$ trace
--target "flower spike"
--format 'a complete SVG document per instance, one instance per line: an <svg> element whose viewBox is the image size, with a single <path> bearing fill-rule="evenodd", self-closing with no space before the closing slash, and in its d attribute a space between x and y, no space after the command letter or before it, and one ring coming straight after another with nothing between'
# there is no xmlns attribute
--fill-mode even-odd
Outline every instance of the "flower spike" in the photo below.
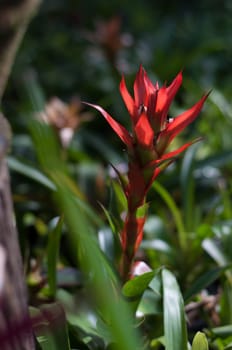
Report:
<svg viewBox="0 0 232 350"><path fill-rule="evenodd" d="M158 83L153 84L142 66L141 65L136 76L133 87L134 97L129 93L124 77L122 77L119 88L122 97L131 119L132 132L130 133L119 123L114 119L100 106L87 103L87 105L92 106L100 112L127 147L128 155L128 168L127 177L121 176L117 170L116 170L124 192L127 202L127 211L121 232L119 232L122 252L120 264L119 268L122 279L125 281L129 278L131 273L135 255L139 247L143 237L143 229L147 215L143 211L141 217L137 215L146 203L147 194L157 176L168 166L174 161L177 156L200 139L186 143L175 150L167 151L167 149L172 140L192 122L196 119L200 112L208 95L204 95L195 105L172 120L168 120L168 111L172 102L182 83L182 72L179 72L170 85L159 87Z"/></svg>

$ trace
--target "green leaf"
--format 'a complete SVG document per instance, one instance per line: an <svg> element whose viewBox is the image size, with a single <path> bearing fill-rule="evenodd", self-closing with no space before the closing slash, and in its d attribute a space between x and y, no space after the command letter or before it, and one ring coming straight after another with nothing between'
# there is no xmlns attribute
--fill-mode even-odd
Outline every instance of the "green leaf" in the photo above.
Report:
<svg viewBox="0 0 232 350"><path fill-rule="evenodd" d="M111 220L114 228L113 232L117 232L121 231L123 224L121 217L121 214L127 210L127 203L125 195L121 186L119 182L117 181L111 181L110 184L109 208L107 215L107 218Z"/></svg>
<svg viewBox="0 0 232 350"><path fill-rule="evenodd" d="M186 152L183 159L180 177L181 189L181 196L183 203L183 210L185 227L188 232L194 230L195 221L194 212L194 200L195 202L194 194L194 190L195 186L194 184L193 169L195 161L195 155L199 147L198 142L189 148Z"/></svg>
<svg viewBox="0 0 232 350"><path fill-rule="evenodd" d="M229 278L224 282L222 292L221 290L220 305L220 317L222 324L232 324L232 290L231 275L231 271L227 271L230 272Z"/></svg>
<svg viewBox="0 0 232 350"><path fill-rule="evenodd" d="M200 160L196 162L196 169L203 169L210 166L217 168L217 167L220 168L226 165L227 164L232 162L232 155L231 150L222 151L221 153L215 155L215 154L204 159Z"/></svg>
<svg viewBox="0 0 232 350"><path fill-rule="evenodd" d="M208 342L206 337L204 333L200 332L197 332L195 336L194 337L192 345L192 350L206 350L210 349L208 347Z"/></svg>
<svg viewBox="0 0 232 350"><path fill-rule="evenodd" d="M83 338L87 334L90 336L99 336L96 330L96 325L95 323L96 315L89 306L86 308L86 301L82 299L83 297L79 295L78 301L81 305L80 309L76 304L76 295L68 292L64 289L58 289L57 294L57 300L62 303L66 311L66 315L69 325L75 328L80 328L83 332Z"/></svg>
<svg viewBox="0 0 232 350"><path fill-rule="evenodd" d="M160 269L147 272L141 275L137 276L125 283L122 290L123 294L127 299L130 303L130 305L134 313L138 311L143 314L156 313L160 313L161 293L160 288L161 290L160 275ZM151 292L151 290L154 297L150 295L146 294L146 292ZM152 305L150 304L152 299Z"/></svg>
<svg viewBox="0 0 232 350"><path fill-rule="evenodd" d="M60 304L56 303L44 305L39 309L34 308L30 307L30 311L33 323L33 331L39 343L42 350L71 350L69 342L66 319L64 311Z"/></svg>
<svg viewBox="0 0 232 350"><path fill-rule="evenodd" d="M121 186L119 182L115 181L112 181L111 184L113 193L112 196L112 200L113 200L116 202L111 205L114 207L116 207L120 215L123 211L127 210L127 201L125 195Z"/></svg>
<svg viewBox="0 0 232 350"><path fill-rule="evenodd" d="M193 296L201 291L213 282L224 272L228 269L231 268L231 265L229 265L225 267L217 267L208 271L204 274L199 277L196 281L195 280L189 289L188 289L184 295L184 298L185 302L188 302L191 298Z"/></svg>
<svg viewBox="0 0 232 350"><path fill-rule="evenodd" d="M47 253L47 260L48 276L49 294L54 297L56 295L57 275L56 270L58 257L59 253L60 241L62 231L63 221L63 217L61 216L57 222L57 223L53 230L49 232L48 240Z"/></svg>
<svg viewBox="0 0 232 350"><path fill-rule="evenodd" d="M103 228L98 231L98 237L99 245L101 249L108 258L110 260L108 261L113 260L114 256L114 245L113 234L111 230L107 227Z"/></svg>
<svg viewBox="0 0 232 350"><path fill-rule="evenodd" d="M19 160L11 156L10 155L7 159L8 165L10 169L11 170L15 171L41 184L51 190L55 190L55 186L50 179L37 169L27 164L21 160Z"/></svg>
<svg viewBox="0 0 232 350"><path fill-rule="evenodd" d="M225 118L227 115L228 119L228 120L231 124L232 115L231 106L221 91L214 88L210 95L209 94L209 99L217 106L220 111L222 116Z"/></svg>
<svg viewBox="0 0 232 350"><path fill-rule="evenodd" d="M218 337L225 338L230 337L232 333L232 325L230 324L228 325L212 328L211 329L212 333L216 336Z"/></svg>
<svg viewBox="0 0 232 350"><path fill-rule="evenodd" d="M180 211L177 206L172 197L164 187L156 181L155 181L152 186L152 187L160 196L164 201L171 212L176 225L180 246L184 249L185 249L187 244L186 237L186 232Z"/></svg>
<svg viewBox="0 0 232 350"><path fill-rule="evenodd" d="M133 325L133 320L127 304L118 291L119 289L116 277L105 256L100 249L96 237L96 233L83 208L76 199L80 199L74 183L70 178L66 167L59 155L53 133L47 130L48 126L34 121L31 126L31 131L38 156L42 166L56 186L55 199L56 203L63 214L67 227L67 238L73 258L83 271L87 277L90 296L94 290L94 300L96 304L96 308L101 311L101 316L108 326L114 343L115 343L114 350L121 350L142 349L141 341Z"/></svg>
<svg viewBox="0 0 232 350"><path fill-rule="evenodd" d="M164 334L165 338L166 350L188 350L187 339L187 333L185 317L184 306L183 299L178 285L176 279L172 273L168 270L164 269L161 274L162 274L163 296L163 303L164 325Z"/></svg>
<svg viewBox="0 0 232 350"><path fill-rule="evenodd" d="M150 283L154 277L157 273L157 270L153 270L155 271L148 272L143 274L139 276L137 276L125 283L122 289L123 294L128 298L140 298L145 290L147 289Z"/></svg>
<svg viewBox="0 0 232 350"><path fill-rule="evenodd" d="M102 135L97 135L92 132L88 131L86 129L82 131L82 137L84 138L85 142L89 146L93 149L95 153L97 152L109 163L118 163L122 161L122 160L119 156L118 151L117 153L110 144L106 142L106 138L102 137Z"/></svg>
<svg viewBox="0 0 232 350"><path fill-rule="evenodd" d="M41 171L32 166L27 164L23 161L22 161L11 156L7 158L8 165L10 169L11 170L15 171L33 180L49 189L49 190L56 191L56 187L53 181L50 180L48 176L44 175ZM76 200L80 206L82 206L84 210L88 216L90 220L98 226L101 226L103 223L99 216L93 211L89 205L82 200L76 196Z"/></svg>
<svg viewBox="0 0 232 350"><path fill-rule="evenodd" d="M33 70L28 69L22 80L21 79L22 85L22 89L24 90L28 100L30 101L32 110L36 112L44 110L45 104L46 102L44 93L40 85L36 75Z"/></svg>
<svg viewBox="0 0 232 350"><path fill-rule="evenodd" d="M146 240L142 241L141 246L141 248L146 249L153 249L156 251L163 252L168 255L173 256L174 256L174 252L172 247L166 242L160 239L155 239L151 240Z"/></svg>
<svg viewBox="0 0 232 350"><path fill-rule="evenodd" d="M136 213L136 218L142 218L146 216L148 211L149 205L149 203L146 203L141 206L137 208Z"/></svg>
<svg viewBox="0 0 232 350"><path fill-rule="evenodd" d="M142 296L142 297L136 310L136 316L139 317L143 317L147 315L159 315L161 318L163 313L162 304L162 299L160 295L156 294L153 290L147 289L146 289ZM159 327L162 326L162 320L159 325ZM158 330L158 326L157 324L157 328Z"/></svg>
<svg viewBox="0 0 232 350"><path fill-rule="evenodd" d="M160 349L160 345L166 346L165 345L164 337L158 337L160 338L153 339L151 342L151 346L153 350L157 350L155 349L159 350Z"/></svg>
<svg viewBox="0 0 232 350"><path fill-rule="evenodd" d="M99 204L101 207L104 213L109 224L111 229L114 234L117 232L115 225L111 217L111 215L108 210L107 210L103 204L99 203Z"/></svg>
<svg viewBox="0 0 232 350"><path fill-rule="evenodd" d="M159 238L162 239L164 238L166 231L166 224L163 222L165 221L158 216L154 215L153 215L149 213L144 226L144 231L146 238L146 239L150 240Z"/></svg>
<svg viewBox="0 0 232 350"><path fill-rule="evenodd" d="M207 238L203 241L202 245L204 249L214 261L216 261L219 266L224 266L228 264L227 258L224 253L220 248L216 242L212 239L211 238Z"/></svg>

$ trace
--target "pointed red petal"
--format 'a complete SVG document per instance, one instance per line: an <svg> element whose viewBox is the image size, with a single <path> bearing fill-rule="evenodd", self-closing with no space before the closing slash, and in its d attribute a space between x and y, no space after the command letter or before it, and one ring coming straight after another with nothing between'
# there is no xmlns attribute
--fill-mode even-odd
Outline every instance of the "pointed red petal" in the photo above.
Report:
<svg viewBox="0 0 232 350"><path fill-rule="evenodd" d="M162 87L157 91L156 95L155 108L152 112L152 114L151 123L153 128L156 133L160 132L161 129L162 131L163 125L163 120L166 120L166 118L164 114L165 112L165 107L168 101L167 87ZM151 115L150 112L150 107L149 110L149 115Z"/></svg>
<svg viewBox="0 0 232 350"><path fill-rule="evenodd" d="M163 127L165 127L168 111L173 100L182 83L182 72L180 72L173 81L168 87L164 86L158 91L157 102L156 106L157 120L155 124L153 125L159 126L159 130L162 130Z"/></svg>
<svg viewBox="0 0 232 350"><path fill-rule="evenodd" d="M135 110L135 106L134 101L127 89L124 77L122 77L119 88L120 88L120 92L126 106L129 113L131 117L133 122L134 122L138 121L136 119L138 115L136 115Z"/></svg>
<svg viewBox="0 0 232 350"><path fill-rule="evenodd" d="M100 112L110 125L111 127L123 142L130 148L132 147L132 138L128 131L126 130L124 126L123 126L115 120L102 108L100 106L84 102L83 103L96 109Z"/></svg>
<svg viewBox="0 0 232 350"><path fill-rule="evenodd" d="M157 98L158 94L158 90L154 90L154 93L150 94L148 98L147 107L147 114L150 122L152 126L155 125L154 120L154 116L156 108ZM156 130L155 128L154 130Z"/></svg>
<svg viewBox="0 0 232 350"><path fill-rule="evenodd" d="M203 106L205 101L208 96L209 95L204 95L201 99L201 100L197 102L194 106L177 117L170 123L169 123L164 131L160 134L160 138L164 137L168 137L169 141L168 143L170 143L175 136L176 136L197 117Z"/></svg>
<svg viewBox="0 0 232 350"><path fill-rule="evenodd" d="M150 187L159 174L164 170L172 163L173 163L174 160L172 159L170 160L168 160L160 165L160 166L155 168L152 179L151 180L148 186Z"/></svg>
<svg viewBox="0 0 232 350"><path fill-rule="evenodd" d="M158 91L156 107L156 113L161 113L163 110L168 101L168 96L167 89L164 85L163 87L161 87Z"/></svg>
<svg viewBox="0 0 232 350"><path fill-rule="evenodd" d="M155 168L152 179L151 180L149 184L149 188L151 186L153 182L157 177L160 173L162 169L157 167L158 168Z"/></svg>
<svg viewBox="0 0 232 350"><path fill-rule="evenodd" d="M143 71L144 77L144 81L146 88L147 93L150 95L155 93L159 88L158 83L155 84L155 86L149 78L145 70Z"/></svg>
<svg viewBox="0 0 232 350"><path fill-rule="evenodd" d="M138 121L135 126L134 129L139 145L140 144L147 147L151 147L153 146L154 132L148 120L146 113L142 113L139 118Z"/></svg>
<svg viewBox="0 0 232 350"><path fill-rule="evenodd" d="M167 88L167 90L170 102L173 100L182 83L182 72L179 72L178 74L172 82Z"/></svg>
<svg viewBox="0 0 232 350"><path fill-rule="evenodd" d="M167 153L163 155L162 156L162 157L156 160L154 160L150 162L146 165L146 168L157 166L158 166L163 162L169 159L172 159L184 151L189 147L195 143L200 141L203 139L200 137L196 139L183 145L177 149L173 151Z"/></svg>
<svg viewBox="0 0 232 350"><path fill-rule="evenodd" d="M182 83L182 72L180 72L172 82L166 89L167 97L168 95L167 101L163 109L162 119L161 122L161 126L165 125L169 109L172 102L174 98Z"/></svg>
<svg viewBox="0 0 232 350"><path fill-rule="evenodd" d="M139 70L136 76L134 84L134 98L136 107L138 108L142 105L146 105L146 101L147 97L146 92L146 85L144 79L144 70L142 66L140 66Z"/></svg>
<svg viewBox="0 0 232 350"><path fill-rule="evenodd" d="M177 149L173 151L167 153L163 155L160 159L161 161L171 159L169 158L173 158L175 157L184 151L189 147L195 143L201 140L202 140L202 138L198 138L194 140L183 145Z"/></svg>

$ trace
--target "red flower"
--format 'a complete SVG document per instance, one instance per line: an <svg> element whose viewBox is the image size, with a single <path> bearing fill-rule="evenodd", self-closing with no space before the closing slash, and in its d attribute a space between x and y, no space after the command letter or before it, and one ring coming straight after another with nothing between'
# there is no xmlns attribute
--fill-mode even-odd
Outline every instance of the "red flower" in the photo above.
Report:
<svg viewBox="0 0 232 350"><path fill-rule="evenodd" d="M138 215L139 211L146 203L146 195L156 177L172 160L177 155L186 149L195 141L184 144L179 148L171 152L165 153L167 148L175 136L176 136L189 124L196 118L202 108L207 96L203 96L193 107L171 120L168 120L168 110L174 98L182 83L182 73L180 72L169 86L164 86L160 88L157 82L154 86L141 65L134 83L134 98L128 91L125 81L123 76L120 85L120 91L130 116L132 124L132 132L130 133L119 123L108 114L104 109L97 105L87 104L97 109L100 112L127 147L129 157L127 178L125 180L122 175L118 173L127 201L127 215L122 229L120 235L122 250L122 257L120 265L120 269L121 277L126 280L130 273L134 257L143 237L143 229L146 217L146 213L141 217Z"/></svg>
<svg viewBox="0 0 232 350"><path fill-rule="evenodd" d="M169 86L164 86L160 88L157 82L154 86L141 65L134 83L134 98L129 94L125 81L123 76L120 85L120 90L122 97L130 115L132 123L132 135L119 123L108 114L104 109L97 105L88 104L100 111L112 128L130 150L135 146L152 151L156 156L156 160L168 159L177 155L187 148L191 143L185 145L176 150L164 155L166 149L173 139L176 136L189 124L197 117L208 95L205 95L191 108L169 121L167 117L169 108L174 98L182 83L182 72L180 72Z"/></svg>
<svg viewBox="0 0 232 350"><path fill-rule="evenodd" d="M132 126L132 133L130 133L119 123L114 119L100 106L86 103L100 111L115 132L128 148L128 152L130 157L129 161L128 182L127 187L123 186L128 202L128 208L134 208L139 207L143 201L151 185L162 169L166 167L174 157L181 153L195 141L184 144L179 148L171 152L165 153L167 148L175 136L176 136L189 124L197 117L208 95L205 95L191 108L171 120L168 120L168 110L174 98L182 83L182 72L179 73L170 85L159 88L158 82L154 85L149 79L145 70L140 65L134 84L134 98L129 93L123 76L120 85L120 91L123 99L131 118Z"/></svg>

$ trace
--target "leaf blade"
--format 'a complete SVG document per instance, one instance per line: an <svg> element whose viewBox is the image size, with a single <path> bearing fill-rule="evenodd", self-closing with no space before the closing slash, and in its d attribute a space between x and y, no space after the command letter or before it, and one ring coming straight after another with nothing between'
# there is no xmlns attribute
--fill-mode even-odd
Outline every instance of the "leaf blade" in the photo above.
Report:
<svg viewBox="0 0 232 350"><path fill-rule="evenodd" d="M187 339L187 331L185 319L184 306L183 299L176 280L174 276L169 270L163 269L162 272L163 296L163 302L164 324L164 332L165 338L166 350L188 350Z"/></svg>
<svg viewBox="0 0 232 350"><path fill-rule="evenodd" d="M59 255L60 240L62 231L63 223L63 216L61 216L58 220L57 224L51 232L49 232L48 242L47 249L47 259L48 277L49 293L52 297L56 295L57 275L56 271L58 255Z"/></svg>

